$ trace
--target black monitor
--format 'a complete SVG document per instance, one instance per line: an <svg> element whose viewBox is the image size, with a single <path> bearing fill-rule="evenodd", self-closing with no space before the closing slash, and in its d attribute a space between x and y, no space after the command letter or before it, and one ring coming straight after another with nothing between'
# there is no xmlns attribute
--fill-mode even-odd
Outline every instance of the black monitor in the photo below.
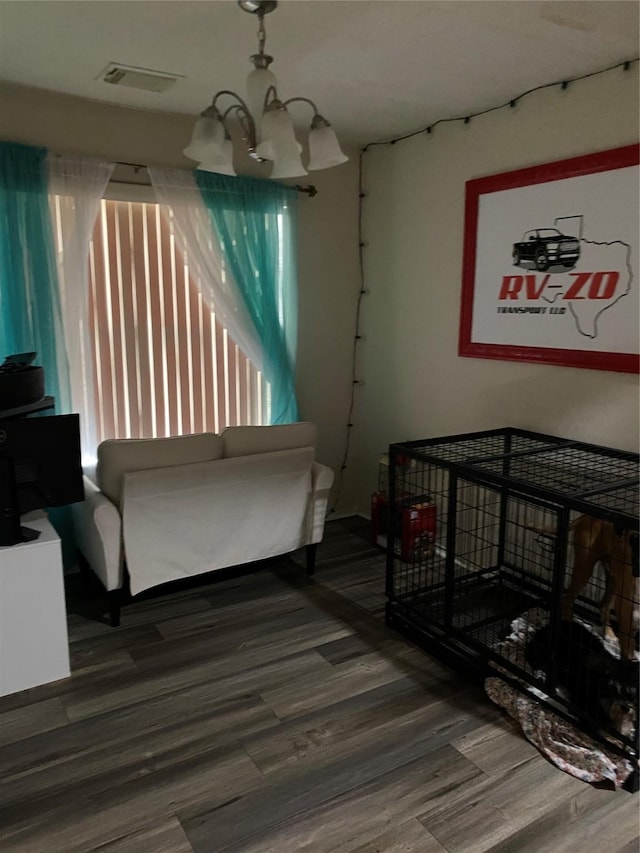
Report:
<svg viewBox="0 0 640 853"><path fill-rule="evenodd" d="M0 545L12 545L35 538L38 534L20 526L20 516L37 509L67 505L84 500L80 445L79 416L75 414L26 418L0 419Z"/></svg>

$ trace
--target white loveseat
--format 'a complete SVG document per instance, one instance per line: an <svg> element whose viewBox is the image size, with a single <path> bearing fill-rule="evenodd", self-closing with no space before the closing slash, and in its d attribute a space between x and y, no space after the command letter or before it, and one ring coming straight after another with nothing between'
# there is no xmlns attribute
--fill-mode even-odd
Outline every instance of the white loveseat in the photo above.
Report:
<svg viewBox="0 0 640 853"><path fill-rule="evenodd" d="M108 592L112 625L119 625L122 590L128 585L132 595L166 582L263 559L307 547L307 570L313 574L316 548L322 537L333 471L315 461L316 428L312 423L300 423L272 426L229 427L220 434L207 433L156 439L113 439L100 443L95 477L85 476L85 501L72 507L79 550Z"/></svg>

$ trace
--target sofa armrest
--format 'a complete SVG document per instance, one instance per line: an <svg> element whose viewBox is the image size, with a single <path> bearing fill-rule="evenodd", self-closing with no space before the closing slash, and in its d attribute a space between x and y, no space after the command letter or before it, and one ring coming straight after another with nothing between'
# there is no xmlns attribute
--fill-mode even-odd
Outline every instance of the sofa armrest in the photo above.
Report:
<svg viewBox="0 0 640 853"><path fill-rule="evenodd" d="M98 488L89 478L84 476L85 500L72 506L72 510L77 542L79 549L108 592L122 587L123 577L122 540L122 526L120 514L117 508Z"/></svg>
<svg viewBox="0 0 640 853"><path fill-rule="evenodd" d="M334 479L334 473L332 469L318 462L314 462L312 468L312 493L309 510L308 529L308 537L307 544L319 543L322 539L330 492Z"/></svg>

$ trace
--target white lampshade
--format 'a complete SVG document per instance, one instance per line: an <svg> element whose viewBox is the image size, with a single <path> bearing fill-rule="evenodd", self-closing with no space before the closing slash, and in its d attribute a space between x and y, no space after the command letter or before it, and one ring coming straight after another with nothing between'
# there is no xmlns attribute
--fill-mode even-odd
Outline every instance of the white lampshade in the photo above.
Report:
<svg viewBox="0 0 640 853"><path fill-rule="evenodd" d="M261 159L266 160L275 161L278 157L278 151L282 151L282 146L274 145L275 144L271 141L260 143L255 152ZM295 144L298 155L303 152L303 147L296 139Z"/></svg>
<svg viewBox="0 0 640 853"><path fill-rule="evenodd" d="M280 147L274 161L273 168L270 177L274 179L279 179L299 177L307 174L300 157L299 146L295 140L292 145L291 143Z"/></svg>
<svg viewBox="0 0 640 853"><path fill-rule="evenodd" d="M208 154L221 148L225 139L225 132L223 124L219 118L213 118L209 116L201 115L196 122L189 145L184 149L183 153L191 159L198 161L203 160Z"/></svg>
<svg viewBox="0 0 640 853"><path fill-rule="evenodd" d="M273 108L266 111L262 118L259 143L256 150L257 156L270 160L275 160L284 155L289 148L293 149L297 145L292 118L285 108Z"/></svg>
<svg viewBox="0 0 640 853"><path fill-rule="evenodd" d="M256 124L256 129L260 131L261 120L264 110L266 94L270 87L276 88L277 82L274 74L267 68L256 68L249 74L246 82L247 104Z"/></svg>
<svg viewBox="0 0 640 853"><path fill-rule="evenodd" d="M261 142L257 147L256 152L259 156L273 161L274 165L270 177L276 179L289 178L303 176L307 174L300 157L302 149L296 138L292 119L288 112L285 108L271 108L264 113L261 131Z"/></svg>
<svg viewBox="0 0 640 853"><path fill-rule="evenodd" d="M236 174L233 164L233 146L230 138L225 137L220 147L214 150L204 152L202 159L197 168L201 170L213 172L221 174L232 175Z"/></svg>
<svg viewBox="0 0 640 853"><path fill-rule="evenodd" d="M337 138L333 129L330 125L313 128L309 134L309 157L308 170L319 170L335 166L348 161L348 157L341 151Z"/></svg>

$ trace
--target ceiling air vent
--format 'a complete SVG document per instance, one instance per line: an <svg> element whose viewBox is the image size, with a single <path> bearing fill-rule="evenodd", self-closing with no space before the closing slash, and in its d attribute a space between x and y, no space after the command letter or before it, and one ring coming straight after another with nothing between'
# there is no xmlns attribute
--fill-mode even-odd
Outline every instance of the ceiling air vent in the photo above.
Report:
<svg viewBox="0 0 640 853"><path fill-rule="evenodd" d="M100 74L98 78L106 83L159 93L166 92L178 79L182 79L184 75L172 74L155 70L128 66L117 63L110 63Z"/></svg>

